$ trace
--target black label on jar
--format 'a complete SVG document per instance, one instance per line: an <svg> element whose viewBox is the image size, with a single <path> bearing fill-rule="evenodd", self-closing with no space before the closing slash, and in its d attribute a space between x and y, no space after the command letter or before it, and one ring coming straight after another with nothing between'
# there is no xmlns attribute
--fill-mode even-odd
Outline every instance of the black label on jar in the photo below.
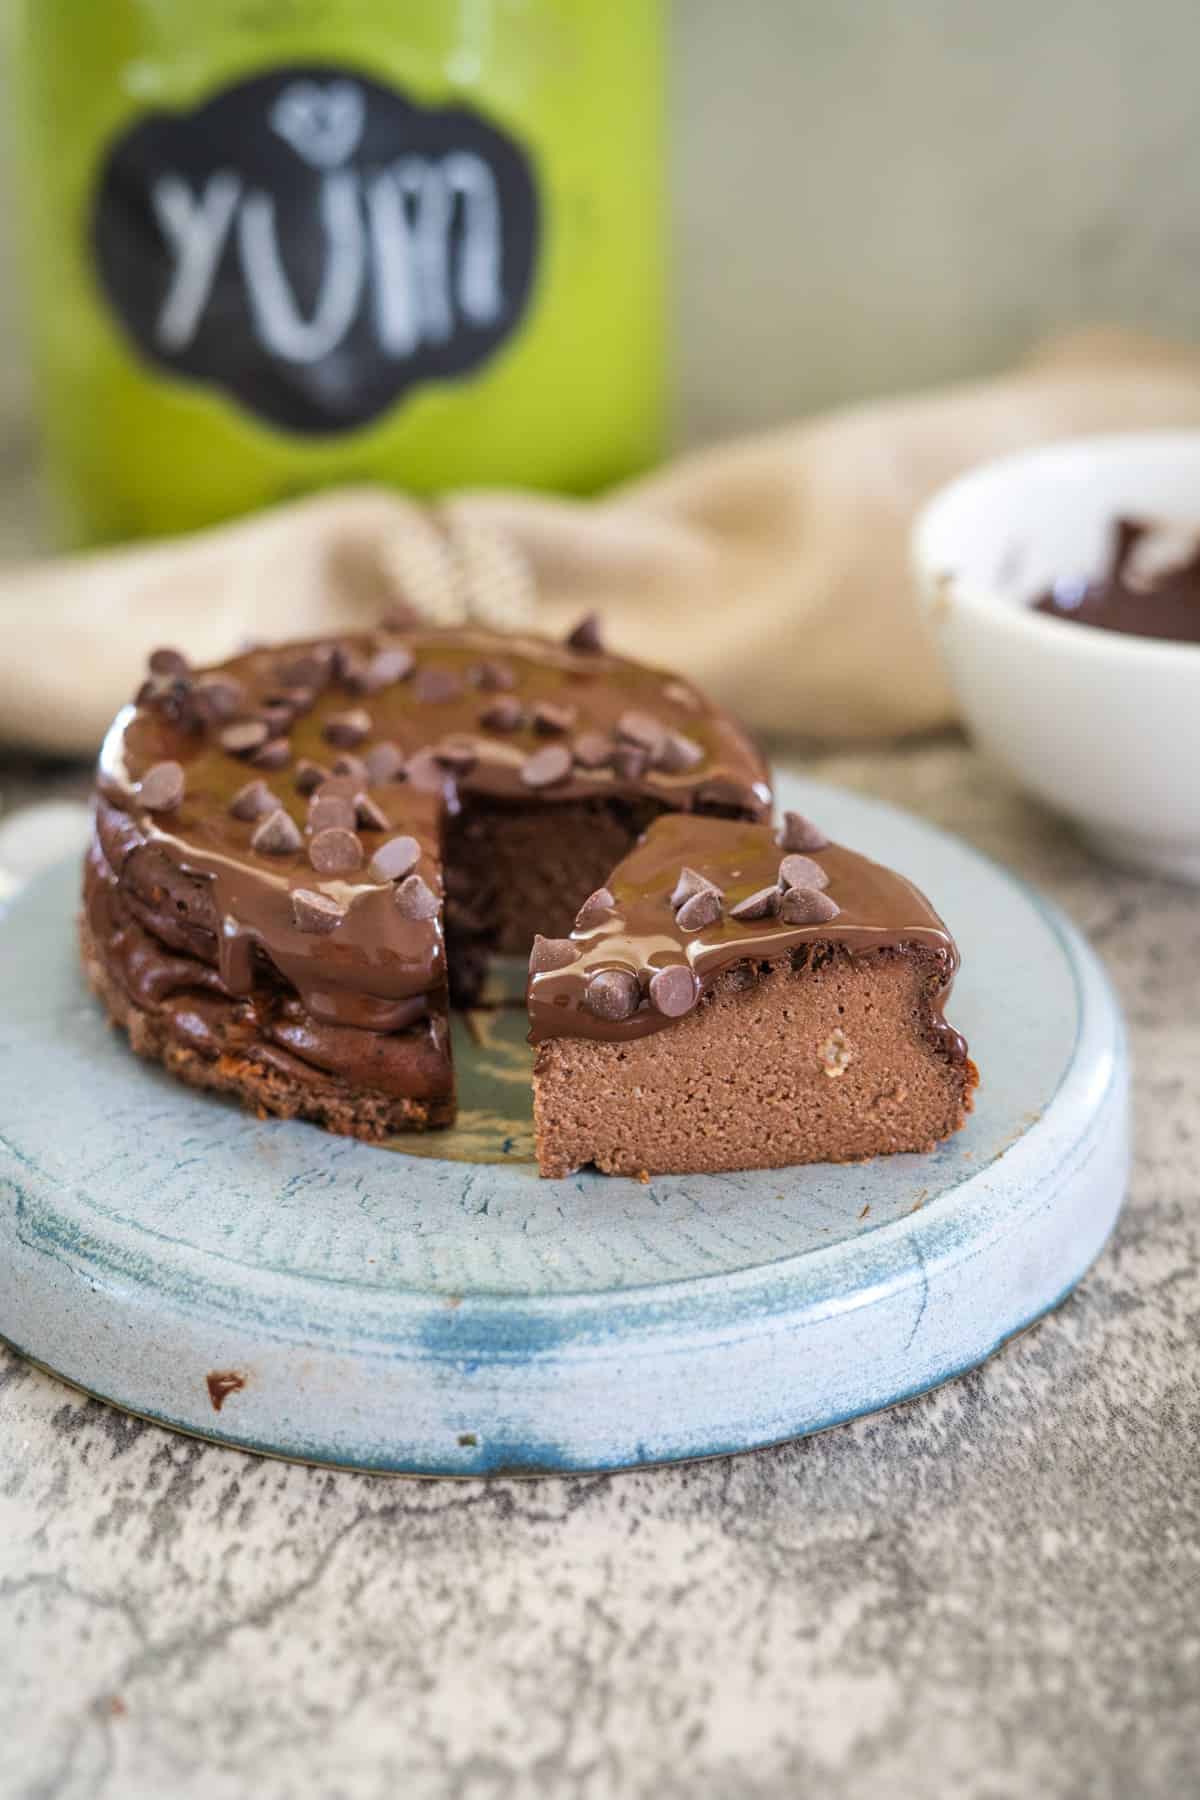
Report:
<svg viewBox="0 0 1200 1800"><path fill-rule="evenodd" d="M93 253L106 296L142 355L173 373L221 388L250 412L291 431L313 435L343 432L377 419L420 383L464 376L484 363L516 328L529 302L539 239L539 200L529 157L514 140L470 109L421 107L394 90L344 69L303 67L278 70L229 87L189 113L148 115L114 141L97 183L92 220Z"/></svg>

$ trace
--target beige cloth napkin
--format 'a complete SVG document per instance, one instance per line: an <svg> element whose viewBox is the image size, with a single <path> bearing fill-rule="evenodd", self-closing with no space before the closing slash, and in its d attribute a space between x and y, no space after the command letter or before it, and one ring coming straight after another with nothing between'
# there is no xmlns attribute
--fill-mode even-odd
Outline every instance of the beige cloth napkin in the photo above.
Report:
<svg viewBox="0 0 1200 1800"><path fill-rule="evenodd" d="M683 671L765 732L851 739L932 728L952 718L951 702L916 612L908 559L908 532L915 512L944 482L977 461L1062 435L1200 423L1200 354L1121 334L1095 330L1056 341L1006 376L844 410L680 458L661 472L590 502L508 492L462 493L431 509L379 490L337 491L186 538L9 568L0 574L0 737L51 751L91 753L111 715L137 684L147 652L157 644L177 645L198 662L219 660L250 636L268 641L366 625L397 600L445 622L469 618L563 632L584 609L600 610L610 647Z"/></svg>

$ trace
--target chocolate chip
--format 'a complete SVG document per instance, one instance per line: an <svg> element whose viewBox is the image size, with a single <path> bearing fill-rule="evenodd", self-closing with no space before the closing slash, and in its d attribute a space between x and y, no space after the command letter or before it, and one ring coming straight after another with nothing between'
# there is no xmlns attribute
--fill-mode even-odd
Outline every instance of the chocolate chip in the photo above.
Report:
<svg viewBox="0 0 1200 1800"><path fill-rule="evenodd" d="M290 897L293 922L300 931L309 934L323 935L332 932L345 916L345 909L330 896L314 890L297 889L292 892Z"/></svg>
<svg viewBox="0 0 1200 1800"><path fill-rule="evenodd" d="M315 700L315 691L310 687L299 685L284 685L272 691L264 697L264 708L277 708L285 710L292 719L310 710Z"/></svg>
<svg viewBox="0 0 1200 1800"><path fill-rule="evenodd" d="M694 740L679 732L666 731L655 761L655 767L668 773L681 773L696 768L705 758L704 748Z"/></svg>
<svg viewBox="0 0 1200 1800"><path fill-rule="evenodd" d="M365 761L352 753L343 751L333 763L333 775L339 777L348 777L357 784L364 787L369 784L369 772Z"/></svg>
<svg viewBox="0 0 1200 1800"><path fill-rule="evenodd" d="M595 1016L612 1021L623 1021L636 1013L640 1000L640 987L636 976L627 970L607 969L599 971L590 978L585 991L584 1004Z"/></svg>
<svg viewBox="0 0 1200 1800"><path fill-rule="evenodd" d="M328 682L332 673L334 653L330 646L322 646L311 651L305 652L280 664L277 669L277 677L284 688L306 689L314 693L322 689Z"/></svg>
<svg viewBox="0 0 1200 1800"><path fill-rule="evenodd" d="M737 921L746 922L773 916L778 910L780 891L777 885L763 888L752 894L730 909L730 916Z"/></svg>
<svg viewBox="0 0 1200 1800"><path fill-rule="evenodd" d="M685 902L697 894L708 891L717 894L718 898L722 898L722 891L716 884L689 866L683 865L669 897L670 904L677 909Z"/></svg>
<svg viewBox="0 0 1200 1800"><path fill-rule="evenodd" d="M188 675L153 676L138 690L137 705L151 706L166 720L184 729L193 730L204 725L210 716L204 707L197 704L194 684Z"/></svg>
<svg viewBox="0 0 1200 1800"><path fill-rule="evenodd" d="M393 741L383 741L373 746L367 751L364 759L369 781L374 786L402 779L404 772L404 758L398 746Z"/></svg>
<svg viewBox="0 0 1200 1800"><path fill-rule="evenodd" d="M360 868L364 859L363 846L353 830L345 827L331 826L315 831L308 848L309 860L315 870L322 874L338 874L351 873Z"/></svg>
<svg viewBox="0 0 1200 1800"><path fill-rule="evenodd" d="M418 701L430 704L444 704L459 698L463 691L463 683L459 674L451 670L433 667L422 667L414 677L413 692Z"/></svg>
<svg viewBox="0 0 1200 1800"><path fill-rule="evenodd" d="M265 703L256 709L255 717L266 726L269 737L274 738L285 732L290 727L293 717L292 709L288 705Z"/></svg>
<svg viewBox="0 0 1200 1800"><path fill-rule="evenodd" d="M370 715L361 707L333 715L326 721L323 733L327 741L339 747L352 748L362 742L370 733L372 726Z"/></svg>
<svg viewBox="0 0 1200 1800"><path fill-rule="evenodd" d="M473 768L478 760L478 754L475 744L470 740L465 738L447 739L435 749L434 753L439 763L458 774L465 774Z"/></svg>
<svg viewBox="0 0 1200 1800"><path fill-rule="evenodd" d="M595 923L606 913L614 909L616 900L610 890L605 887L601 887L590 895L581 906L575 920L576 928L585 929Z"/></svg>
<svg viewBox="0 0 1200 1800"><path fill-rule="evenodd" d="M262 818L279 808L279 801L263 779L253 779L238 790L230 804L229 811L233 817L246 821Z"/></svg>
<svg viewBox="0 0 1200 1800"><path fill-rule="evenodd" d="M630 782L640 780L649 765L650 759L649 754L645 749L629 744L617 744L612 751L610 760L615 773L619 779Z"/></svg>
<svg viewBox="0 0 1200 1800"><path fill-rule="evenodd" d="M517 686L517 676L509 665L498 662L489 661L477 665L472 672L475 683L481 690L489 692L499 692L511 690Z"/></svg>
<svg viewBox="0 0 1200 1800"><path fill-rule="evenodd" d="M288 813L278 807L259 824L251 838L251 846L256 852L266 855L290 855L301 849L302 839L300 831Z"/></svg>
<svg viewBox="0 0 1200 1800"><path fill-rule="evenodd" d="M152 675L159 676L186 675L190 673L190 665L187 658L178 650L171 648L156 648L149 656L148 667Z"/></svg>
<svg viewBox="0 0 1200 1800"><path fill-rule="evenodd" d="M529 973L534 975L563 968L575 962L580 954L579 948L570 938L551 938L535 934L529 960Z"/></svg>
<svg viewBox="0 0 1200 1800"><path fill-rule="evenodd" d="M186 781L182 766L177 761L163 761L153 765L142 778L139 787L139 798L143 806L151 812L169 811L178 807L184 797Z"/></svg>
<svg viewBox="0 0 1200 1800"><path fill-rule="evenodd" d="M613 747L611 740L599 732L588 732L581 734L573 743L574 761L582 767L589 769L597 769L606 765L612 759Z"/></svg>
<svg viewBox="0 0 1200 1800"><path fill-rule="evenodd" d="M267 742L249 756L249 760L254 766L270 770L278 770L286 766L290 760L290 744L287 737L277 737Z"/></svg>
<svg viewBox="0 0 1200 1800"><path fill-rule="evenodd" d="M616 722L616 733L619 738L644 750L653 760L661 751L666 735L666 728L656 719L650 715L636 710L630 710L623 713Z"/></svg>
<svg viewBox="0 0 1200 1800"><path fill-rule="evenodd" d="M520 778L524 785L533 788L549 787L566 779L570 774L572 763L571 754L565 747L555 744L535 752L526 759L520 771Z"/></svg>
<svg viewBox="0 0 1200 1800"><path fill-rule="evenodd" d="M490 730L507 732L519 729L524 722L524 712L520 702L510 696L502 696L490 704L480 715L480 724Z"/></svg>
<svg viewBox="0 0 1200 1800"><path fill-rule="evenodd" d="M584 615L567 636L565 642L570 649L585 653L601 653L604 648L601 633L601 623L599 615L593 611Z"/></svg>
<svg viewBox="0 0 1200 1800"><path fill-rule="evenodd" d="M715 922L720 918L722 910L721 896L716 889L706 888L687 899L676 911L676 923L684 931L695 931Z"/></svg>
<svg viewBox="0 0 1200 1800"><path fill-rule="evenodd" d="M431 751L421 751L410 758L406 766L407 780L418 791L443 794L453 790L453 776L437 759Z"/></svg>
<svg viewBox="0 0 1200 1800"><path fill-rule="evenodd" d="M783 825L778 834L776 841L783 850L789 852L813 852L829 847L830 841L817 825L803 815L792 811L785 811Z"/></svg>
<svg viewBox="0 0 1200 1800"><path fill-rule="evenodd" d="M311 687L292 685L279 690L280 700L292 708L295 720L309 713L316 703L317 691Z"/></svg>
<svg viewBox="0 0 1200 1800"><path fill-rule="evenodd" d="M792 852L782 858L779 867L778 880L780 888L793 888L797 887L823 889L828 885L829 877L825 870L808 856Z"/></svg>
<svg viewBox="0 0 1200 1800"><path fill-rule="evenodd" d="M533 722L535 730L544 735L554 735L566 733L572 728L576 717L576 710L573 706L560 704L550 701L541 701L534 707Z"/></svg>
<svg viewBox="0 0 1200 1800"><path fill-rule="evenodd" d="M331 829L353 830L357 816L357 798L330 793L323 789L310 802L308 814L308 825L310 832L314 834Z"/></svg>
<svg viewBox="0 0 1200 1800"><path fill-rule="evenodd" d="M356 824L358 828L373 831L382 831L389 828L390 822L387 816L377 804L366 794L359 796L356 802Z"/></svg>
<svg viewBox="0 0 1200 1800"><path fill-rule="evenodd" d="M218 735L218 742L227 753L236 756L245 756L262 746L270 735L266 724L259 719L242 719L225 726Z"/></svg>
<svg viewBox="0 0 1200 1800"><path fill-rule="evenodd" d="M825 923L838 916L841 909L829 895L812 888L792 887L782 893L779 905L779 917L786 923L796 925L807 925Z"/></svg>
<svg viewBox="0 0 1200 1800"><path fill-rule="evenodd" d="M224 718L230 718L246 704L246 690L239 681L225 675L200 675L193 689L193 705L201 716L213 724Z"/></svg>
<svg viewBox="0 0 1200 1800"><path fill-rule="evenodd" d="M341 684L352 693L361 694L366 692L368 677L368 662L366 656L351 646L339 646L335 653L334 664L335 671Z"/></svg>
<svg viewBox="0 0 1200 1800"><path fill-rule="evenodd" d="M297 766L294 778L294 784L297 790L303 794L310 794L330 778L330 771L311 759L301 759Z"/></svg>
<svg viewBox="0 0 1200 1800"><path fill-rule="evenodd" d="M401 645L378 651L369 661L364 672L365 690L369 693L375 693L406 678L413 670L416 661L412 652L407 646Z"/></svg>
<svg viewBox="0 0 1200 1800"><path fill-rule="evenodd" d="M420 845L414 837L407 835L399 835L388 840L375 851L370 862L368 872L373 879L379 882L399 880L411 873L420 857Z"/></svg>
<svg viewBox="0 0 1200 1800"><path fill-rule="evenodd" d="M316 798L330 798L336 796L355 802L359 795L365 791L364 781L359 777L343 773L329 775L316 792Z"/></svg>
<svg viewBox="0 0 1200 1800"><path fill-rule="evenodd" d="M691 968L685 964L676 964L659 969L651 978L648 991L651 1005L662 1015L669 1018L682 1017L694 1007L699 996L699 985Z"/></svg>
<svg viewBox="0 0 1200 1800"><path fill-rule="evenodd" d="M398 910L404 918L414 920L427 920L435 917L438 910L438 898L419 874L411 874L401 882L395 892L395 901Z"/></svg>

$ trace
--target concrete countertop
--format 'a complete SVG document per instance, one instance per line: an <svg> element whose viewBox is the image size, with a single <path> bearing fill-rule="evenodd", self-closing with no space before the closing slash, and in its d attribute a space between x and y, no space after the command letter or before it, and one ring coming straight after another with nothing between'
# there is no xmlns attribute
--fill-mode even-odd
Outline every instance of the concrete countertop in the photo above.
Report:
<svg viewBox="0 0 1200 1800"><path fill-rule="evenodd" d="M1178 1796L1200 1790L1200 1147L1200 894L1109 873L955 742L813 759L814 773L880 794L960 832L1059 899L1105 957L1128 1012L1135 1054L1137 1160L1132 1195L1116 1238L1074 1299L974 1375L885 1415L766 1453L667 1470L569 1481L428 1483L338 1475L222 1451L124 1417L0 1351L0 1795L28 1800L190 1800L552 1795L833 1797ZM80 788L77 772L40 773L0 764L0 806Z"/></svg>

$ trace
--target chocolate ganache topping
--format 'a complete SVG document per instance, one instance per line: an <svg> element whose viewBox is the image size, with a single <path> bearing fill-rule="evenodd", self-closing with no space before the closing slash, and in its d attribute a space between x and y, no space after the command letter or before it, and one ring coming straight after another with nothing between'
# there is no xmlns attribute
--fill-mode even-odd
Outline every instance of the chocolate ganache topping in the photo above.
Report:
<svg viewBox="0 0 1200 1800"><path fill-rule="evenodd" d="M738 963L775 962L817 944L834 944L853 954L909 947L932 953L938 973L929 995L933 1031L943 1055L963 1061L966 1044L944 1020L943 1008L960 960L952 936L924 896L902 876L828 840L809 821L789 813L782 828L725 819L669 814L658 817L601 891L586 902L569 939L537 939L531 956L528 995L532 1043L555 1037L588 1037L621 1042L659 1031L691 1010L720 973Z"/></svg>
<svg viewBox="0 0 1200 1800"><path fill-rule="evenodd" d="M1121 519L1113 527L1113 546L1108 568L1096 579L1059 579L1050 591L1034 601L1034 610L1062 619L1127 634L1179 642L1200 643L1200 529L1187 530Z"/></svg>
<svg viewBox="0 0 1200 1800"><path fill-rule="evenodd" d="M470 629L400 629L247 652L217 669L197 672L177 651L156 651L136 703L116 718L100 757L92 890L115 881L126 909L155 942L211 965L220 994L249 996L263 957L286 978L317 1025L398 1032L445 1002L446 962L442 920L442 828L446 817L474 801L522 807L585 799L657 799L665 806L766 812L771 800L760 755L738 726L683 681L605 653L593 620L584 622L565 644Z"/></svg>

